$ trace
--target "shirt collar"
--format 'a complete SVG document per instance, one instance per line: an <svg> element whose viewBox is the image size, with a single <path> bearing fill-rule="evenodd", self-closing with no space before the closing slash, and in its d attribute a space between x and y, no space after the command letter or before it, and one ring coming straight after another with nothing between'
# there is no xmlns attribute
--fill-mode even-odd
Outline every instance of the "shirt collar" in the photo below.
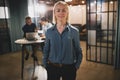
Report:
<svg viewBox="0 0 120 80"><path fill-rule="evenodd" d="M70 26L71 26L68 22L65 27L65 31L66 30L70 31ZM52 30L56 30L56 24L55 24L52 29Z"/></svg>

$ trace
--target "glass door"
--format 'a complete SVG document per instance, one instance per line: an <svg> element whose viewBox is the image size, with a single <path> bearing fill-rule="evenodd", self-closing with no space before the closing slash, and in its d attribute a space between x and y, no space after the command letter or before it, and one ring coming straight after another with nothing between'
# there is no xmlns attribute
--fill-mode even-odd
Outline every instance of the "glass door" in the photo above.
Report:
<svg viewBox="0 0 120 80"><path fill-rule="evenodd" d="M101 63L108 64L112 65L113 64L114 56L113 52L114 52L115 39L116 25L116 17L117 1L115 0L87 0L87 10L86 8L87 14L87 24L88 34L87 43L86 58L89 62L90 61Z"/></svg>

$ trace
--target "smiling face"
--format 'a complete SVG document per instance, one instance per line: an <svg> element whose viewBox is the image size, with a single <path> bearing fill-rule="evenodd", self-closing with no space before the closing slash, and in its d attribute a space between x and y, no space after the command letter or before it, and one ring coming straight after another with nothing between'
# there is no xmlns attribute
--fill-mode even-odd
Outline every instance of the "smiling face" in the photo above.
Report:
<svg viewBox="0 0 120 80"><path fill-rule="evenodd" d="M67 22L68 16L68 9L67 4L66 4L59 3L55 5L54 10L54 14L55 20L56 22L63 21Z"/></svg>

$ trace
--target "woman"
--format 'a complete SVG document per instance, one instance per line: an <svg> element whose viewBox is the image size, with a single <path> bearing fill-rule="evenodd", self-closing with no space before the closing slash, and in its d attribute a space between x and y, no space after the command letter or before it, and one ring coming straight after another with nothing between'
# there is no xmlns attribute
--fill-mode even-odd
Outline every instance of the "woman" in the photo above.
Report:
<svg viewBox="0 0 120 80"><path fill-rule="evenodd" d="M82 51L80 47L79 38L79 31L74 27L69 24L68 23L68 18L69 12L67 3L66 3L63 1L59 1L54 5L53 14L54 12L55 25L49 29L47 30L46 35L46 39L44 48L43 57L43 63L47 70L48 74L48 80L60 80L61 77L62 79L63 80L75 80L76 78L76 72L80 65L82 60Z"/></svg>
<svg viewBox="0 0 120 80"><path fill-rule="evenodd" d="M44 33L40 36L45 37L45 34L48 28L52 27L52 25L46 17L42 17L40 22L43 32Z"/></svg>

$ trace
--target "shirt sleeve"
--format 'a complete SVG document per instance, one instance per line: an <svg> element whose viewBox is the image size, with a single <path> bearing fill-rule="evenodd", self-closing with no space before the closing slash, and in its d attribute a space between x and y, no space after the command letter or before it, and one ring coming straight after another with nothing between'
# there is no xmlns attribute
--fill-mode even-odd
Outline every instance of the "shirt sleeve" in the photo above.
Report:
<svg viewBox="0 0 120 80"><path fill-rule="evenodd" d="M26 30L24 25L22 28L23 33L23 37L25 37Z"/></svg>
<svg viewBox="0 0 120 80"><path fill-rule="evenodd" d="M34 28L34 32L37 28L37 27L35 23L33 23Z"/></svg>
<svg viewBox="0 0 120 80"><path fill-rule="evenodd" d="M23 32L25 32L25 26L23 26L22 29Z"/></svg>
<svg viewBox="0 0 120 80"><path fill-rule="evenodd" d="M46 32L46 33L45 46L44 45L43 56L43 64L46 68L48 59L50 47L50 41L48 37L48 32Z"/></svg>
<svg viewBox="0 0 120 80"><path fill-rule="evenodd" d="M76 31L76 35L74 35L74 39L73 40L74 44L74 48L76 53L75 56L76 54L76 62L75 67L78 69L79 68L82 61L82 56L83 58L82 51L82 50L80 46L80 42L79 35L79 31Z"/></svg>

